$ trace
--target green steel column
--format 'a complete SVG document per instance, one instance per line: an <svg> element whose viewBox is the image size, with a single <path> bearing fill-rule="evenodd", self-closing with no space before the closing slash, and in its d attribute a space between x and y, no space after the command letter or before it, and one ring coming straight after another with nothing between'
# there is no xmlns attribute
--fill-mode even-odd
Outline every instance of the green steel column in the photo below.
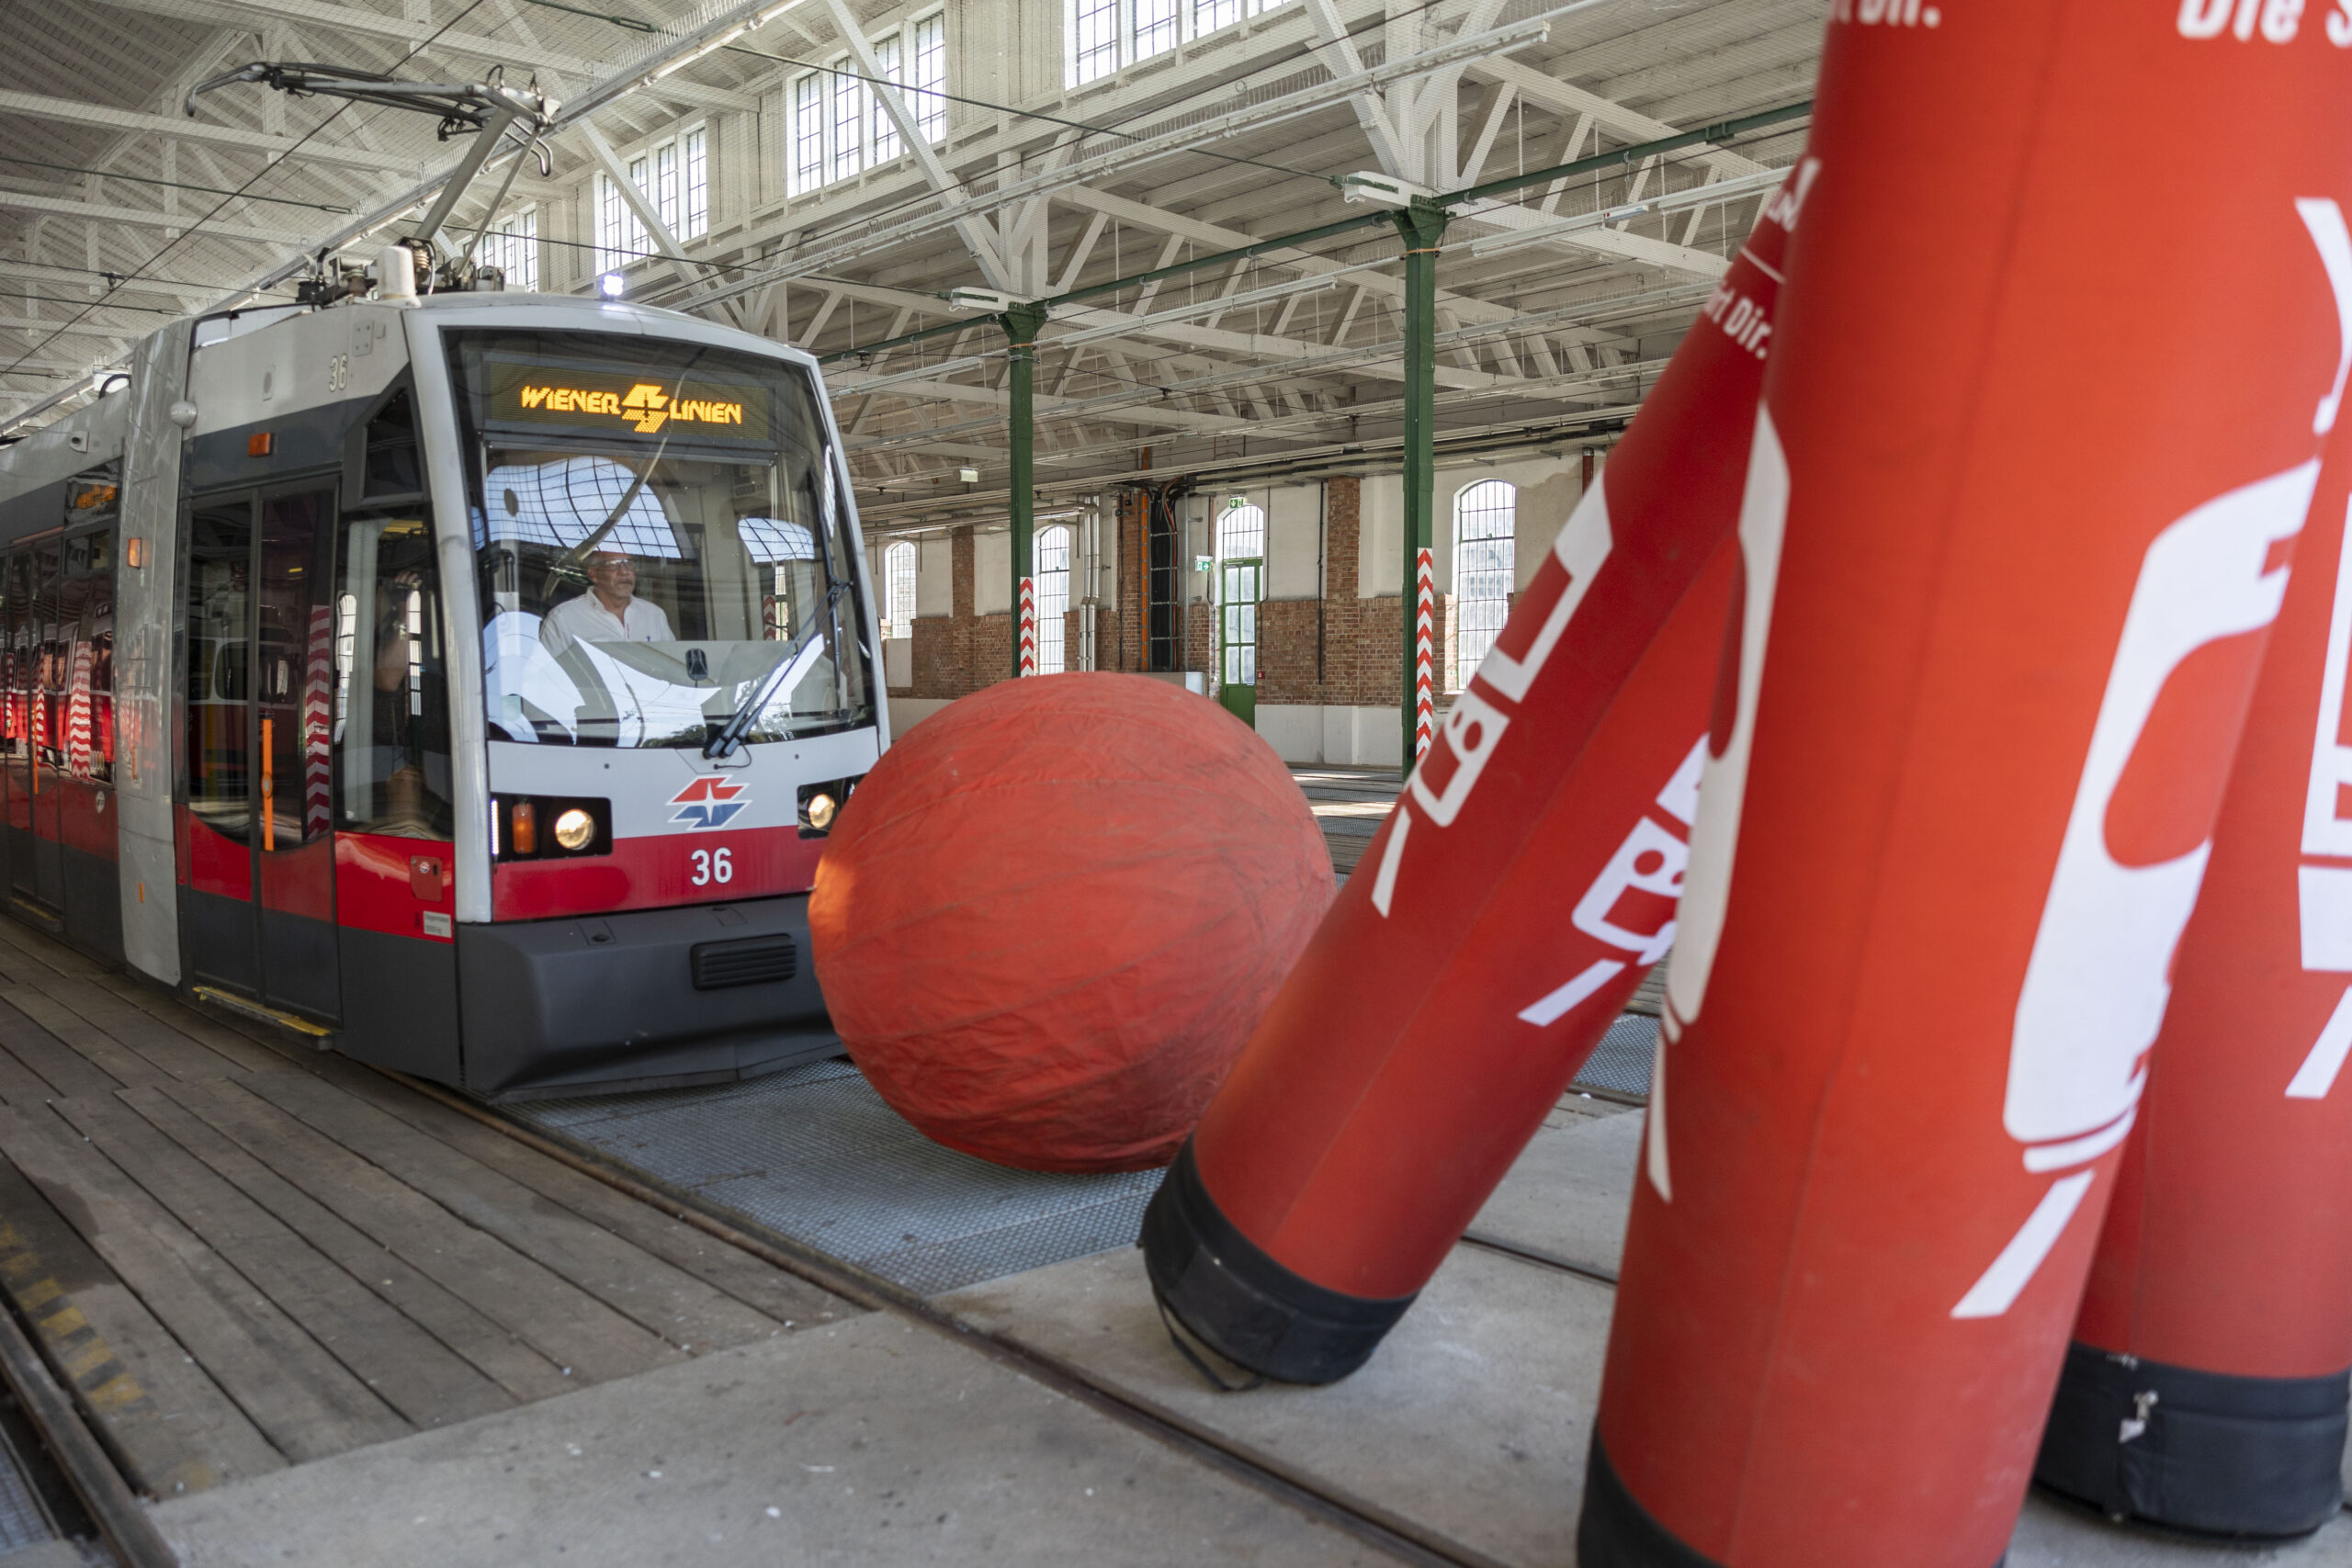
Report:
<svg viewBox="0 0 2352 1568"><path fill-rule="evenodd" d="M1438 253L1449 219L1444 209L1419 201L1392 215L1406 245L1405 304L1406 379L1403 422L1402 732L1404 768L1408 775L1419 759L1421 705L1434 698L1434 603L1425 603L1420 592L1420 568L1425 553L1433 550L1434 474L1433 466L1435 293Z"/></svg>
<svg viewBox="0 0 2352 1568"><path fill-rule="evenodd" d="M1000 319L1009 339L1011 565L1012 598L1012 672L1015 677L1035 673L1036 653L1034 590L1034 384L1035 338L1048 313L1045 304L1032 302L1013 306Z"/></svg>

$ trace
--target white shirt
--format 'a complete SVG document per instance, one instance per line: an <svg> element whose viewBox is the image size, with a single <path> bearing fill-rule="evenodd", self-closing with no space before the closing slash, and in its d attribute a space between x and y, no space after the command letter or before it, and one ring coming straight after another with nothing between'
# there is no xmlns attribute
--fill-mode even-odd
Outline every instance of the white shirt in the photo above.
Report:
<svg viewBox="0 0 2352 1568"><path fill-rule="evenodd" d="M665 613L657 604L632 595L617 616L591 591L554 606L544 615L539 633L542 645L550 655L559 657L575 641L596 643L619 641L661 642L675 640Z"/></svg>

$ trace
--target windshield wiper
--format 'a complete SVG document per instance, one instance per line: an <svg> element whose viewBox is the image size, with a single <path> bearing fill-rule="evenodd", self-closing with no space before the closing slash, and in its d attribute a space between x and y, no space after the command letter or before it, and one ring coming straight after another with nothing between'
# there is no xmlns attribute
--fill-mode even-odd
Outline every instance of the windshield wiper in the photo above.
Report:
<svg viewBox="0 0 2352 1568"><path fill-rule="evenodd" d="M741 745L744 735L779 690L797 683L823 644L815 640L819 632L833 620L836 607L852 585L845 578L828 588L822 605L786 653L721 728L707 741L703 753L707 759L720 760L731 755Z"/></svg>

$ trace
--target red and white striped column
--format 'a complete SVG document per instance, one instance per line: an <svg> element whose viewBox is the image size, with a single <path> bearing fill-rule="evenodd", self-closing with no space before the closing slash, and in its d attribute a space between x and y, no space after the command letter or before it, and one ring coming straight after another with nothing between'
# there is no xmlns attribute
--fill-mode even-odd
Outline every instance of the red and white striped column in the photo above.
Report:
<svg viewBox="0 0 2352 1568"><path fill-rule="evenodd" d="M1034 577L1024 575L1019 580L1017 617L1017 674L1020 678L1037 675L1037 639Z"/></svg>
<svg viewBox="0 0 2352 1568"><path fill-rule="evenodd" d="M1434 730L1433 666L1434 653L1434 589L1433 551L1426 547L1418 550L1416 581L1415 728L1414 755L1416 762L1428 752L1432 741Z"/></svg>

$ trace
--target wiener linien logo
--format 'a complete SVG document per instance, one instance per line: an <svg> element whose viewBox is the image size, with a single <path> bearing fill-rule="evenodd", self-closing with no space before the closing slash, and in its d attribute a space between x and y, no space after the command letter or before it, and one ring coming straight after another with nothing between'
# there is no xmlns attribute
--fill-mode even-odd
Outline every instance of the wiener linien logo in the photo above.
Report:
<svg viewBox="0 0 2352 1568"><path fill-rule="evenodd" d="M745 409L741 401L674 398L657 384L638 383L626 394L571 387L526 383L519 389L522 408L605 415L628 421L639 434L654 434L669 422L742 425Z"/></svg>

